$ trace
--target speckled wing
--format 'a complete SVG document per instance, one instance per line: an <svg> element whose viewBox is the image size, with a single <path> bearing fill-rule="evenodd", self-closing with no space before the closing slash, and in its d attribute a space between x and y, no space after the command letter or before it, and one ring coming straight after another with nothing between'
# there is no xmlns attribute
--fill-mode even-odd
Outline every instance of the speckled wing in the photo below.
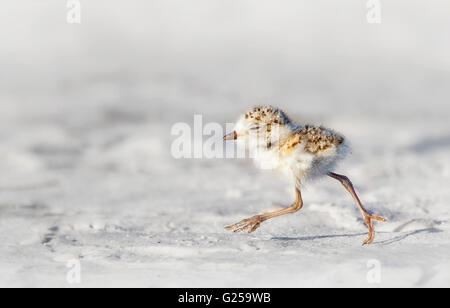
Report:
<svg viewBox="0 0 450 308"><path fill-rule="evenodd" d="M284 155L289 155L300 146L304 152L316 155L326 151L333 148L339 147L344 141L344 137L329 129L323 127L313 126L304 126L295 131L283 144L281 147L281 150Z"/></svg>
<svg viewBox="0 0 450 308"><path fill-rule="evenodd" d="M316 177L332 170L337 160L343 157L341 147L344 142L344 137L329 129L318 126L301 126L280 146L280 153L292 171L294 176L299 184L307 178Z"/></svg>

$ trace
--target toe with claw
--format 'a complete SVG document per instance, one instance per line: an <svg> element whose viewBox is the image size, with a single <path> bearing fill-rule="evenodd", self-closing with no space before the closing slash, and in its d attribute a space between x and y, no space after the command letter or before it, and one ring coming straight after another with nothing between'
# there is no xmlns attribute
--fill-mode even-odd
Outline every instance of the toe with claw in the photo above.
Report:
<svg viewBox="0 0 450 308"><path fill-rule="evenodd" d="M250 218L245 219L235 224L225 227L227 230L231 230L234 232L239 232L248 230L248 234L256 230L264 220L263 216L261 215L257 215Z"/></svg>
<svg viewBox="0 0 450 308"><path fill-rule="evenodd" d="M381 221L381 222L385 222L388 220L385 218L380 216L372 215L368 213L364 215L364 221L368 227L369 229L369 234L367 238L363 243L363 245L368 245L372 243L374 239L375 235L375 232L373 227L372 220Z"/></svg>

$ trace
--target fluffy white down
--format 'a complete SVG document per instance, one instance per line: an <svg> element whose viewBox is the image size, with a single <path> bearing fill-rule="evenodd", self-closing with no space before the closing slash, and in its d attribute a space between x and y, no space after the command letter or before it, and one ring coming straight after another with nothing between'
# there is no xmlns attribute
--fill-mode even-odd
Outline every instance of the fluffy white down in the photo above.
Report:
<svg viewBox="0 0 450 308"><path fill-rule="evenodd" d="M345 142L338 147L333 147L318 154L313 154L305 151L304 145L300 144L290 155L283 156L278 149L267 150L263 147L259 147L256 149L249 149L250 154L253 152L258 154L251 157L258 168L269 170L275 170L280 172L291 180L296 186L300 186L309 180L313 180L335 170L336 167L340 161L344 159L349 152L349 145Z"/></svg>

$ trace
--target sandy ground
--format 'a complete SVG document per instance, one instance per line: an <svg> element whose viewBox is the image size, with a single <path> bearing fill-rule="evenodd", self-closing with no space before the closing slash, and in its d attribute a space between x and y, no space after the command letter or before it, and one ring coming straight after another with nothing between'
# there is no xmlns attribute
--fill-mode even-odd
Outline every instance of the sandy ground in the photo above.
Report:
<svg viewBox="0 0 450 308"><path fill-rule="evenodd" d="M0 286L77 286L224 287L403 286L450 286L450 159L449 89L450 53L448 12L436 6L406 5L404 1L393 1L380 25L368 25L364 20L365 8L348 1L343 8L322 0L313 5L301 4L278 9L267 2L245 2L243 8L221 2L203 2L203 9L180 6L179 2L137 1L133 7L114 3L106 13L106 2L85 5L82 25L65 24L65 7L52 0L38 6L32 3L25 9L11 3L2 11L1 88L0 125ZM374 245L361 247L367 231L352 200L339 184L330 178L308 184L304 189L305 207L298 213L268 221L252 234L231 234L222 227L254 214L290 204L294 193L284 180L271 172L255 170L250 161L231 159L174 159L171 154L171 127L178 122L192 123L195 114L202 114L204 122L233 123L241 111L254 104L272 104L284 108L294 119L327 125L345 134L352 144L352 154L336 171L347 174L354 182L366 206L375 213L390 218L388 223L376 223L377 235ZM81 261L81 285L67 283L67 261L74 259ZM379 284L369 280L373 263L380 274Z"/></svg>

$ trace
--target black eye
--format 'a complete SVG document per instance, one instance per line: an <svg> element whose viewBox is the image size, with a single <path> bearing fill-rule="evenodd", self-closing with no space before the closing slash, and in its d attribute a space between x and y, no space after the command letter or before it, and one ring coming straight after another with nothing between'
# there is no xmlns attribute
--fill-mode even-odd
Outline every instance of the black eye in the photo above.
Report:
<svg viewBox="0 0 450 308"><path fill-rule="evenodd" d="M258 126L252 126L254 127L250 127L249 130L258 130L261 128Z"/></svg>

